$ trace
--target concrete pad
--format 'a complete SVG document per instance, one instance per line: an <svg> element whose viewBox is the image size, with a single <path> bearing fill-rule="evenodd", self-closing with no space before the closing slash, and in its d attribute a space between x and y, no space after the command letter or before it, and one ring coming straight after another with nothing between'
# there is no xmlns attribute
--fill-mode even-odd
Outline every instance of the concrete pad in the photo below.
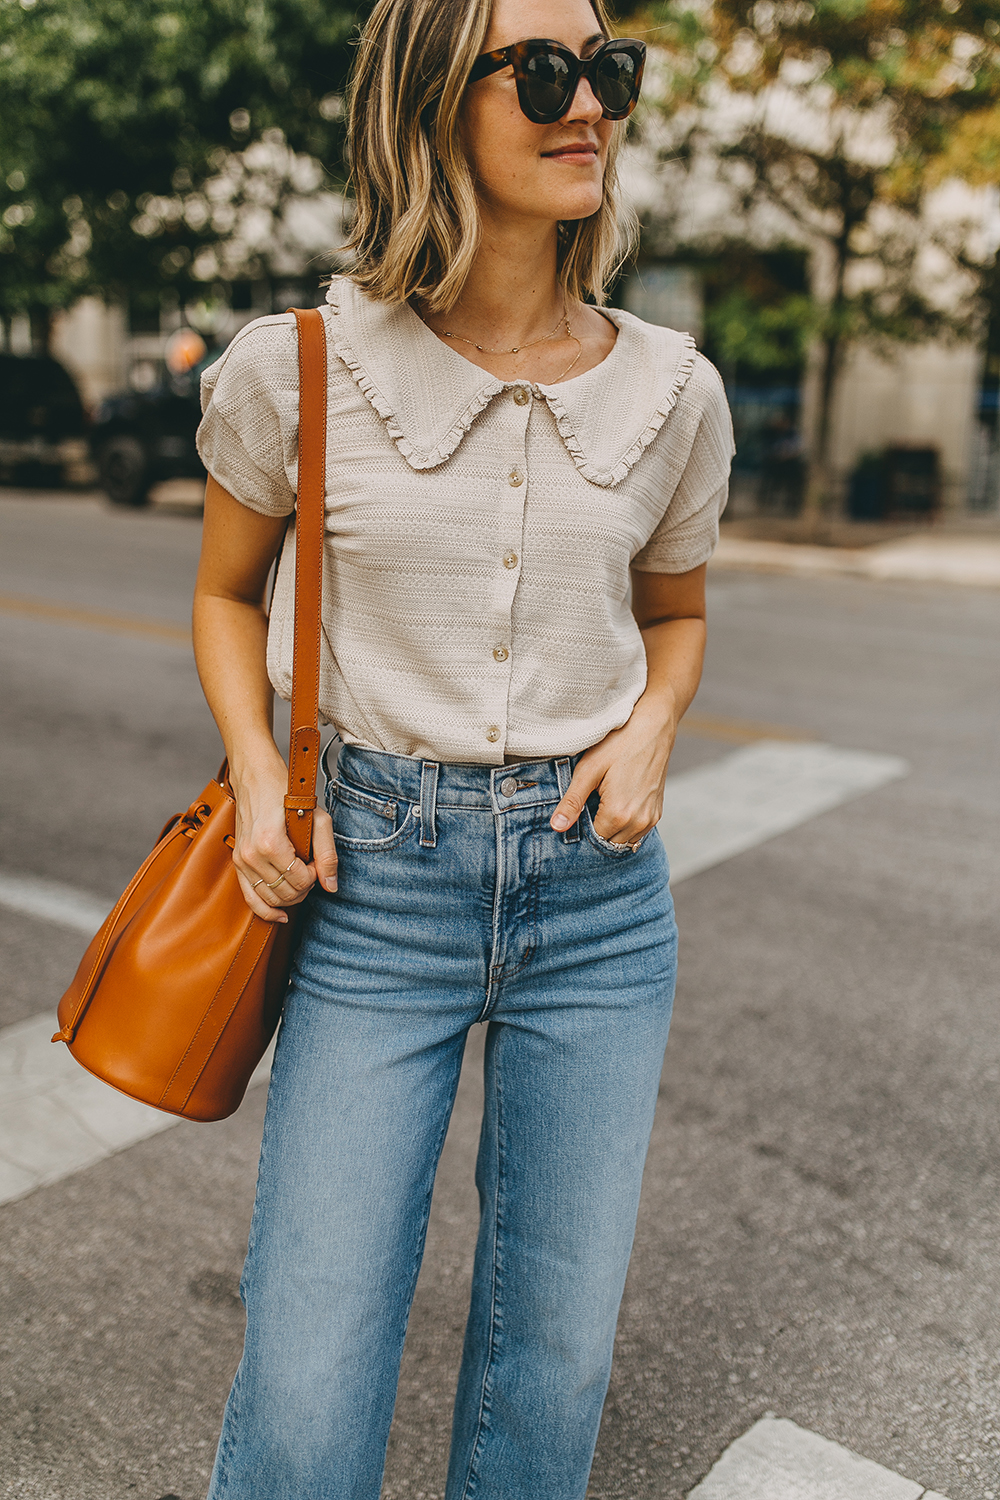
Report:
<svg viewBox="0 0 1000 1500"><path fill-rule="evenodd" d="M726 1450L705 1479L691 1491L687 1500L922 1500L932 1500L922 1486L901 1476L785 1419L763 1418Z"/></svg>
<svg viewBox="0 0 1000 1500"><path fill-rule="evenodd" d="M820 744L761 741L710 764L667 780L660 831L670 860L672 884L720 863L845 802L906 775L908 764L898 757L847 750Z"/></svg>

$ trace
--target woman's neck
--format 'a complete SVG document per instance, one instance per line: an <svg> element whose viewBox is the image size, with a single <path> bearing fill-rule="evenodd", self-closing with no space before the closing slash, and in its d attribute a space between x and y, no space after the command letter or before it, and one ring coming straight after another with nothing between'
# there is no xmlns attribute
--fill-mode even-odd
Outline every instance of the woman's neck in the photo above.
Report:
<svg viewBox="0 0 1000 1500"><path fill-rule="evenodd" d="M436 330L449 329L489 349L512 349L549 335L560 316L571 311L557 277L557 226L548 223L537 226L497 225L484 213L480 249L458 301L447 314L431 315L428 320Z"/></svg>
<svg viewBox="0 0 1000 1500"><path fill-rule="evenodd" d="M566 296L557 276L557 226L553 224L498 224L484 211L480 248L458 302L445 315L418 308L427 325L456 353L501 380L552 383L581 374L601 363L614 347L617 328L594 309Z"/></svg>

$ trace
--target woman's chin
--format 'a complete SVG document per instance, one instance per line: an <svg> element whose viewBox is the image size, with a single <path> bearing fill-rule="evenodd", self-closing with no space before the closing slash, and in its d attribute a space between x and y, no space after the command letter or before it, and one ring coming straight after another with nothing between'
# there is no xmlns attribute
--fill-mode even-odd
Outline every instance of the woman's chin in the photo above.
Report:
<svg viewBox="0 0 1000 1500"><path fill-rule="evenodd" d="M582 220L590 217L600 210L603 199L603 192L600 186L582 188L575 191L547 195L546 205L553 219L560 222Z"/></svg>

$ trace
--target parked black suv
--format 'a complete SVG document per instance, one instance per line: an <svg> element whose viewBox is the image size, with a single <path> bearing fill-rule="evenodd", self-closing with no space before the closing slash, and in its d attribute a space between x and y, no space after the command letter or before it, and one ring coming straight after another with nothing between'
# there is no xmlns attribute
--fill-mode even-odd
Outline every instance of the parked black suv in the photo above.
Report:
<svg viewBox="0 0 1000 1500"><path fill-rule="evenodd" d="M150 487L163 480L175 478L204 478L205 472L195 448L195 434L200 418L199 389L201 370L219 355L215 350L184 374L168 374L150 390L126 392L107 399L100 406L91 431L91 446L102 488L115 505L141 506L147 503Z"/></svg>
<svg viewBox="0 0 1000 1500"><path fill-rule="evenodd" d="M87 416L76 386L66 369L51 357L0 353L0 473L9 481L62 482L67 466L81 461L86 455Z"/></svg>

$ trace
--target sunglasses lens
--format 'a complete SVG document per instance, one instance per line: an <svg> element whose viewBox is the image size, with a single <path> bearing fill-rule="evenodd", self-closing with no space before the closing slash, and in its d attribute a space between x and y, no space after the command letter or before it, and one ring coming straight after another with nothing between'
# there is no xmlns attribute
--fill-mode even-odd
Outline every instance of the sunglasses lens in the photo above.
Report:
<svg viewBox="0 0 1000 1500"><path fill-rule="evenodd" d="M570 70L566 59L554 52L546 51L529 57L525 69L525 91L532 109L539 115L557 119L569 105L570 81Z"/></svg>
<svg viewBox="0 0 1000 1500"><path fill-rule="evenodd" d="M627 52L609 51L600 58L595 81L595 91L601 104L609 116L627 114L635 102L638 92L639 70L636 57Z"/></svg>

